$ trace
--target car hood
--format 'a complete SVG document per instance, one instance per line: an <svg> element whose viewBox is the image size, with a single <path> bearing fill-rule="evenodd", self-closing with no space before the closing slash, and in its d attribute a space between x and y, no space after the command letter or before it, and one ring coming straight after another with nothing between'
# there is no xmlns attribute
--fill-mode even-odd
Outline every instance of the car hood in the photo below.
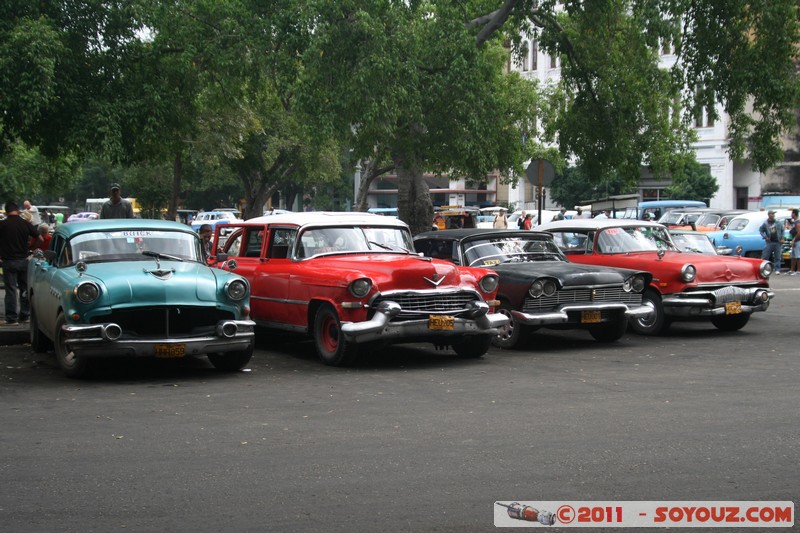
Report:
<svg viewBox="0 0 800 533"><path fill-rule="evenodd" d="M83 277L93 279L101 284L105 303L111 306L133 302L137 305L193 305L199 301L210 302L217 300L218 278L232 276L224 271L209 268L198 262L161 261L160 265L153 261L89 263Z"/></svg>
<svg viewBox="0 0 800 533"><path fill-rule="evenodd" d="M505 263L492 267L501 277L502 281L531 281L544 276L551 277L559 280L562 287L597 285L619 285L636 271L630 270L557 261L541 261L537 262L517 263Z"/></svg>
<svg viewBox="0 0 800 533"><path fill-rule="evenodd" d="M639 252L626 254L616 254L608 257L615 257L620 259L619 264L629 268L640 268L650 270L657 279L667 270L671 272L679 273L682 266L688 264L694 265L696 269L696 283L724 283L763 280L758 275L758 270L762 260L735 256L725 256L683 253L679 252L666 252L663 258L659 260L656 252Z"/></svg>
<svg viewBox="0 0 800 533"><path fill-rule="evenodd" d="M334 280L337 284L345 286L353 280L363 277L369 277L378 289L383 291L400 289L417 290L462 287L462 271L455 265L446 261L423 258L413 254L407 255L377 253L373 254L334 255L309 259L307 265L311 273L317 272L316 281L322 283L326 280ZM480 270L472 270L472 274L483 272ZM480 273L476 279L480 279Z"/></svg>

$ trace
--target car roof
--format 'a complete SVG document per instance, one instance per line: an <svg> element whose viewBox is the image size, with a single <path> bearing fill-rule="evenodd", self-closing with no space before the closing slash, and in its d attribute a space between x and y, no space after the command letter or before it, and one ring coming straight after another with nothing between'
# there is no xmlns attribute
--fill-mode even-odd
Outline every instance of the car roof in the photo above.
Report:
<svg viewBox="0 0 800 533"><path fill-rule="evenodd" d="M87 232L129 230L159 230L179 231L185 233L195 234L195 232L187 225L172 221L149 219L97 219L89 222L71 223L66 223L58 226L56 232L70 238L75 235Z"/></svg>
<svg viewBox="0 0 800 533"><path fill-rule="evenodd" d="M415 240L423 237L427 239L437 239L441 240L450 239L460 240L471 237L478 236L495 237L500 236L519 235L526 236L530 235L537 236L543 236L545 232L528 230L512 229L476 228L468 228L466 229L451 229L432 231L419 234L415 236Z"/></svg>
<svg viewBox="0 0 800 533"><path fill-rule="evenodd" d="M742 213L738 215L734 218L745 218L751 220L761 218L766 218L768 215L768 210L764 210L762 211L754 211ZM776 209L776 218L785 217L791 216L791 210L785 209Z"/></svg>
<svg viewBox="0 0 800 533"><path fill-rule="evenodd" d="M400 227L407 228L406 224L398 219L376 214L360 212L294 212L256 217L245 221L246 223L261 224L287 224L304 226L309 225L367 225Z"/></svg>
<svg viewBox="0 0 800 533"><path fill-rule="evenodd" d="M573 229L602 229L612 227L665 227L660 223L634 219L612 219L614 218L602 219L595 218L591 219L568 219L560 221L548 222L536 227L543 231L575 228Z"/></svg>

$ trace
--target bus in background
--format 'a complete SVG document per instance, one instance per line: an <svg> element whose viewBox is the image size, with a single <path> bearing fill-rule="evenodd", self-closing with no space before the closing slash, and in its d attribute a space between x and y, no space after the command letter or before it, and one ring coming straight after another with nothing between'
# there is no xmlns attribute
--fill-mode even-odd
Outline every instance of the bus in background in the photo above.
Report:
<svg viewBox="0 0 800 533"><path fill-rule="evenodd" d="M368 209L369 213L392 217L393 218L398 218L398 207L372 207Z"/></svg>
<svg viewBox="0 0 800 533"><path fill-rule="evenodd" d="M630 219L639 219L644 220L646 216L653 214L653 220L659 220L666 212L674 209L697 208L708 208L707 204L701 201L687 200L660 200L656 201L644 201L639 203L637 208L626 208L623 218Z"/></svg>

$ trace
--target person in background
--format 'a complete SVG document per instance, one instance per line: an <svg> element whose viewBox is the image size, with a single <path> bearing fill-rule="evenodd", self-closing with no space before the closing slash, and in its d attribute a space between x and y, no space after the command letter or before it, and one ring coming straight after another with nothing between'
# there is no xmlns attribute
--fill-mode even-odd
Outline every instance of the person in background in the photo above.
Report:
<svg viewBox="0 0 800 533"><path fill-rule="evenodd" d="M59 211L54 216L54 223L56 226L61 225L64 223L64 215L63 213Z"/></svg>
<svg viewBox="0 0 800 533"><path fill-rule="evenodd" d="M765 241L765 245L761 256L762 260L767 260L773 263L775 275L780 275L782 256L781 246L784 240L784 231L783 224L779 223L775 218L776 212L773 210L769 210L767 220L760 226L759 231L760 235Z"/></svg>
<svg viewBox="0 0 800 533"><path fill-rule="evenodd" d="M30 221L36 228L42 223L41 219L40 214L37 207L31 204L31 202L26 199L23 203L24 210L31 215Z"/></svg>
<svg viewBox="0 0 800 533"><path fill-rule="evenodd" d="M134 218L133 209L131 203L121 197L121 191L119 183L112 183L110 187L110 199L103 204L100 213L100 219L129 219Z"/></svg>
<svg viewBox="0 0 800 533"><path fill-rule="evenodd" d="M533 226L532 219L532 215L530 214L526 214L523 222L523 226L522 229L529 230L531 230Z"/></svg>
<svg viewBox="0 0 800 533"><path fill-rule="evenodd" d="M500 209L495 218L493 223L493 227L497 229L508 229L508 224L507 217L505 209Z"/></svg>
<svg viewBox="0 0 800 533"><path fill-rule="evenodd" d="M5 203L6 218L0 221L0 260L3 266L3 278L5 293L5 311L6 325L14 326L29 319L29 305L27 291L27 274L30 239L39 235L35 227L20 216L19 206L12 200Z"/></svg>
<svg viewBox="0 0 800 533"><path fill-rule="evenodd" d="M552 221L556 221L565 220L565 218L566 208L562 207L559 212L553 217Z"/></svg>
<svg viewBox="0 0 800 533"><path fill-rule="evenodd" d="M211 240L213 236L213 230L209 224L202 224L198 230L198 235L200 236L202 245L201 247L202 255L202 262L207 263L209 258L212 254L211 245Z"/></svg>
<svg viewBox="0 0 800 533"><path fill-rule="evenodd" d="M798 239L798 233L800 233L800 219L799 217L800 211L796 208L792 210L790 221L792 226L789 231L790 239L791 237L790 252L790 270L789 275L793 276L800 274L800 239Z"/></svg>
<svg viewBox="0 0 800 533"><path fill-rule="evenodd" d="M608 215L606 210L603 211L594 218L598 219L608 219Z"/></svg>
<svg viewBox="0 0 800 533"><path fill-rule="evenodd" d="M30 248L32 252L38 249L43 251L49 249L49 244L52 239L52 235L50 233L50 228L48 224L43 223L38 226L39 235L31 239L30 244Z"/></svg>
<svg viewBox="0 0 800 533"><path fill-rule="evenodd" d="M518 228L519 229L524 229L524 223L527 215L526 211L523 210L517 222Z"/></svg>

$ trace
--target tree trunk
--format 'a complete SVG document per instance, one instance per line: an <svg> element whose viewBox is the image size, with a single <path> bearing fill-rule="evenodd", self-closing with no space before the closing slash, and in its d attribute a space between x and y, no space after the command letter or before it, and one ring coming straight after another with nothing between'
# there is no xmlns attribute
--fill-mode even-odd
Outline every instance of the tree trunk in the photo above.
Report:
<svg viewBox="0 0 800 533"><path fill-rule="evenodd" d="M173 164L173 177L172 192L169 203L167 215L166 214L167 220L176 220L178 205L178 201L181 191L181 187L183 172L182 157L179 151L175 156Z"/></svg>
<svg viewBox="0 0 800 533"><path fill-rule="evenodd" d="M398 180L398 212L399 218L408 224L413 235L431 230L433 218L433 209L428 186L424 180L420 166L413 158L409 158L403 154L395 154L394 159Z"/></svg>
<svg viewBox="0 0 800 533"><path fill-rule="evenodd" d="M390 165L383 167L378 167L378 162L373 159L366 161L363 170L362 178L360 183L354 208L355 211L366 212L368 209L368 195L371 185L375 179L382 175L394 170L394 166Z"/></svg>

